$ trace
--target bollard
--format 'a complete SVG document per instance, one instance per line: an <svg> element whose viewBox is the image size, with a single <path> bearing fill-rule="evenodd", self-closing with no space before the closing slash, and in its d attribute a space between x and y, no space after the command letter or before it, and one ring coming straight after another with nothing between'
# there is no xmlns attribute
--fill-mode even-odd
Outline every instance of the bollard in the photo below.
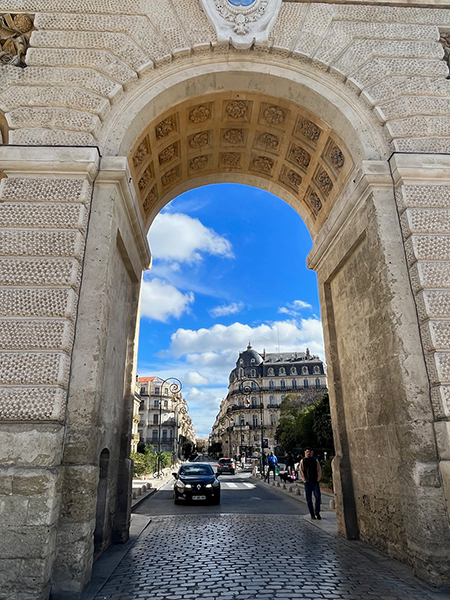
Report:
<svg viewBox="0 0 450 600"><path fill-rule="evenodd" d="M332 498L329 502L329 508L333 510L335 510L335 500L333 499Z"/></svg>
<svg viewBox="0 0 450 600"><path fill-rule="evenodd" d="M297 486L295 490L295 495L297 495L301 496L301 492L300 487Z"/></svg>
<svg viewBox="0 0 450 600"><path fill-rule="evenodd" d="M136 491L134 489L132 492L132 499L136 499L137 497Z"/></svg>

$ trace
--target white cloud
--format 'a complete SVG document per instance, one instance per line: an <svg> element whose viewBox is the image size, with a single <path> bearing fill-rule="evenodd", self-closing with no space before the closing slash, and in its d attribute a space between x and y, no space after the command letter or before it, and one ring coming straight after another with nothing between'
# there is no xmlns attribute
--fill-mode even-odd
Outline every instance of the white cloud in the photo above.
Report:
<svg viewBox="0 0 450 600"><path fill-rule="evenodd" d="M152 225L148 235L149 242L153 255L157 259L172 262L183 262L192 263L200 261L203 253L230 258L233 257L232 245L227 239L219 235L213 230L204 226L199 219L193 218L185 214L164 212L159 214Z"/></svg>
<svg viewBox="0 0 450 600"><path fill-rule="evenodd" d="M312 305L308 303L301 300L296 300L292 303L290 303L286 306L278 309L278 313L285 314L296 317L302 309L308 308L306 309L312 309Z"/></svg>
<svg viewBox="0 0 450 600"><path fill-rule="evenodd" d="M196 371L188 371L184 378L185 383L189 385L200 386L204 386L208 384L209 380L198 372Z"/></svg>
<svg viewBox="0 0 450 600"><path fill-rule="evenodd" d="M148 281L144 280L142 284L141 299L141 316L159 321L166 322L172 317L179 318L183 313L188 311L190 306L194 300L194 295L192 292L185 294L180 292L173 286L159 279L155 278Z"/></svg>
<svg viewBox="0 0 450 600"><path fill-rule="evenodd" d="M318 354L323 358L323 337L321 321L315 318L306 319L281 321L269 324L263 324L255 327L237 322L227 326L217 324L210 328L195 330L179 329L171 336L171 351L176 357L186 356L191 365L202 364L210 366L226 356L228 360L234 355L234 362L238 356L238 352L245 348L249 340L254 348L259 351L276 352L278 347L281 352L296 351L304 351L308 346L313 354Z"/></svg>
<svg viewBox="0 0 450 600"><path fill-rule="evenodd" d="M209 311L210 315L214 317L225 316L238 313L243 309L244 305L241 301L237 303L235 302L228 305L217 306Z"/></svg>

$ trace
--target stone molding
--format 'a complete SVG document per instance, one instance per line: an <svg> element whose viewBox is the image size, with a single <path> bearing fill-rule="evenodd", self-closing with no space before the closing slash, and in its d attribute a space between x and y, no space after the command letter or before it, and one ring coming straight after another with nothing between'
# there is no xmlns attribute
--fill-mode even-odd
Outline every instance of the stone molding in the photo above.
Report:
<svg viewBox="0 0 450 600"><path fill-rule="evenodd" d="M147 240L145 227L141 214L137 197L134 188L131 183L131 174L126 157L103 157L96 181L96 187L101 187L107 185L113 185L118 187L124 204L130 227L133 234L133 239L138 249L138 253L140 260L140 264L133 264L133 270L138 282L141 278L141 272L150 268L152 262L150 249Z"/></svg>

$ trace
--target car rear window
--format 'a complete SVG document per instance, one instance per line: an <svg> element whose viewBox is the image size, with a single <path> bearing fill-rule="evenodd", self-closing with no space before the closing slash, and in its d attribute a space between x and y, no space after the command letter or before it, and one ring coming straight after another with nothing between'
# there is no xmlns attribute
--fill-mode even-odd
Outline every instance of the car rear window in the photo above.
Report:
<svg viewBox="0 0 450 600"><path fill-rule="evenodd" d="M219 463L224 464L228 464L232 462L232 459L226 458L222 459L221 460L220 458Z"/></svg>
<svg viewBox="0 0 450 600"><path fill-rule="evenodd" d="M209 475L213 474L212 468L208 465L187 465L180 468L180 475L187 476Z"/></svg>

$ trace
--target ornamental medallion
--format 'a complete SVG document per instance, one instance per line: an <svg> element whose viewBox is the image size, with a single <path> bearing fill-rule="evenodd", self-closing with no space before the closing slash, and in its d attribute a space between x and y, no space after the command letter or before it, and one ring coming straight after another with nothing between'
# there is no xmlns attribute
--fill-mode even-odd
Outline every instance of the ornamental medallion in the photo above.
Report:
<svg viewBox="0 0 450 600"><path fill-rule="evenodd" d="M230 42L235 47L241 49L250 48L254 42L264 45L268 45L269 34L274 22L278 15L282 0L200 0L204 10L215 28L219 42L226 43Z"/></svg>

